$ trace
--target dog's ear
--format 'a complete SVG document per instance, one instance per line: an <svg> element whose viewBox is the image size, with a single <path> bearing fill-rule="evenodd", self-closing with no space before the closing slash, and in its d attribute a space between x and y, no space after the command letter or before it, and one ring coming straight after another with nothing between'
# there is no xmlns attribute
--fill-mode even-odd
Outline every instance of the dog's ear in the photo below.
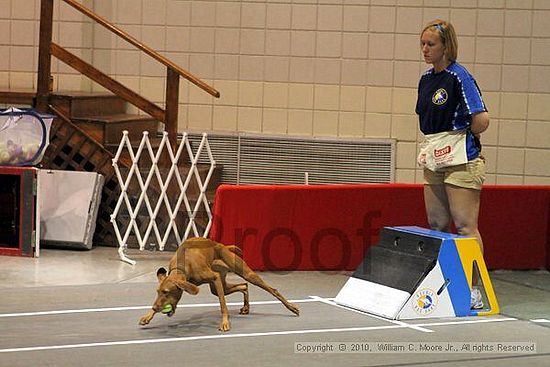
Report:
<svg viewBox="0 0 550 367"><path fill-rule="evenodd" d="M195 295L199 293L199 288L195 285L186 281L186 279L180 275L177 275L172 278L171 276L171 279L176 286L182 290L192 295Z"/></svg>
<svg viewBox="0 0 550 367"><path fill-rule="evenodd" d="M162 267L157 270L157 278L159 281L160 282L166 278L167 274L167 270L164 268Z"/></svg>

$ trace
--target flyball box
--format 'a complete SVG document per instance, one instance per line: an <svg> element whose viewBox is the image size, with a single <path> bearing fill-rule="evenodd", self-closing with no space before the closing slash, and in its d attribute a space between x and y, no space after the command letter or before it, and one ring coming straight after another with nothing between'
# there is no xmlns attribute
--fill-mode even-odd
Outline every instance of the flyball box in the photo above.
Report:
<svg viewBox="0 0 550 367"><path fill-rule="evenodd" d="M391 319L409 319L439 317L454 317L499 314L499 306L487 271L477 239L416 227L385 227L381 232L379 243L369 249L363 261L343 287L335 298L337 304ZM470 308L470 293L474 284L483 292L485 308L475 310Z"/></svg>

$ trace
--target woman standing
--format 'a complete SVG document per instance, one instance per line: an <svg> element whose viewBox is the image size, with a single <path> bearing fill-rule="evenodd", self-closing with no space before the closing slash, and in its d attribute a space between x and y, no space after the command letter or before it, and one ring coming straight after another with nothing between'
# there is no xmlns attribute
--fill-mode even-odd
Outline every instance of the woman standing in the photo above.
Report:
<svg viewBox="0 0 550 367"><path fill-rule="evenodd" d="M425 62L434 66L423 74L419 82L416 112L419 116L420 129L425 136L418 159L419 164L424 167L424 198L429 225L435 230L449 232L452 220L459 234L477 238L483 252L482 240L478 228L478 218L481 186L485 178L485 161L481 154L480 134L489 127L489 117L478 86L471 74L456 61L458 44L455 31L451 23L441 20L436 20L427 24L421 34L421 49ZM472 308L483 308L479 289L474 288L472 292Z"/></svg>

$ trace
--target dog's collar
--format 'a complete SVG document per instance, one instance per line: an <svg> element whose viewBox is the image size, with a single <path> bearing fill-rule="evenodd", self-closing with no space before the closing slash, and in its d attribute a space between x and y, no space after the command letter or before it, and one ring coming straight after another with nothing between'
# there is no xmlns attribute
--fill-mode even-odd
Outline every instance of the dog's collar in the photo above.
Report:
<svg viewBox="0 0 550 367"><path fill-rule="evenodd" d="M184 269L181 268L177 266L175 267L169 267L168 275L171 275L169 274L173 272L171 271L176 271L176 272L178 271L183 274L185 275L185 273Z"/></svg>

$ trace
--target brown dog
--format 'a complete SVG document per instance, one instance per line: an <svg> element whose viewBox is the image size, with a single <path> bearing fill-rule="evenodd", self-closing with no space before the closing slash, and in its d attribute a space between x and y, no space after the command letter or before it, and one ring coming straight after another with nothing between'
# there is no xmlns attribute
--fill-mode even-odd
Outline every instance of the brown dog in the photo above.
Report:
<svg viewBox="0 0 550 367"><path fill-rule="evenodd" d="M224 296L236 292L242 292L245 300L239 314L249 314L248 283L232 284L227 283L225 278L228 271L232 271L247 281L265 290L277 298L294 314L299 315L298 307L288 302L278 291L267 284L253 271L249 268L242 258L235 254L241 250L235 246L228 246L203 238L191 238L181 244L170 261L168 273L164 268L158 269L157 274L159 282L156 299L151 310L139 320L139 325L147 325L156 313L160 312L168 305L172 306L167 316L172 316L184 291L195 296L199 291L198 285L209 283L212 294L218 296L221 308L222 318L219 330L224 331L230 330L230 325L228 311Z"/></svg>

